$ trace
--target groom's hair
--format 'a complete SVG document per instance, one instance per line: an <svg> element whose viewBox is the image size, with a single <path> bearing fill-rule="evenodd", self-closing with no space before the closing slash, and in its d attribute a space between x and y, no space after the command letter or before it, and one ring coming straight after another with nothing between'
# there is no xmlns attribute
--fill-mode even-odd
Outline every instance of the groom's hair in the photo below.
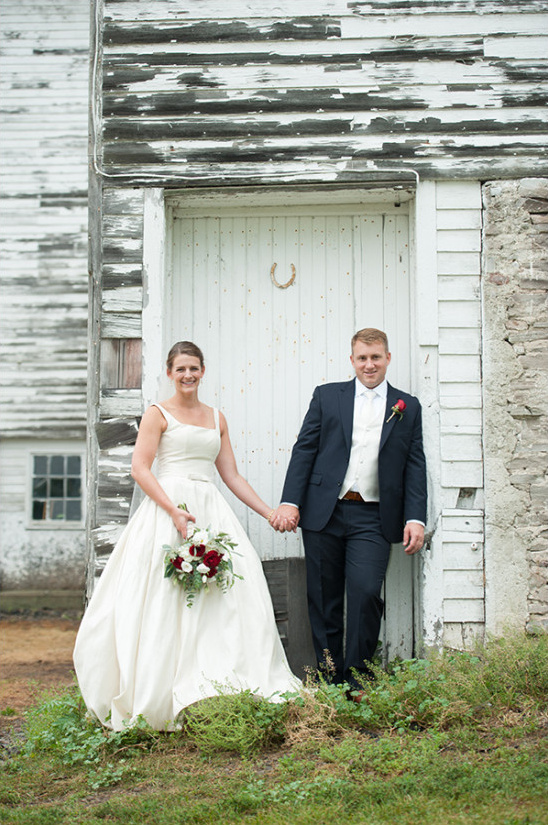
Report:
<svg viewBox="0 0 548 825"><path fill-rule="evenodd" d="M354 346L357 341L360 341L366 344L381 343L383 344L386 352L389 353L389 347L387 335L381 330L374 328L365 328L355 333L351 341L351 349L353 350Z"/></svg>
<svg viewBox="0 0 548 825"><path fill-rule="evenodd" d="M170 350L166 362L167 367L171 370L173 362L177 355L183 354L198 358L202 368L204 365L204 357L200 348L192 342L186 341L182 341L174 344Z"/></svg>

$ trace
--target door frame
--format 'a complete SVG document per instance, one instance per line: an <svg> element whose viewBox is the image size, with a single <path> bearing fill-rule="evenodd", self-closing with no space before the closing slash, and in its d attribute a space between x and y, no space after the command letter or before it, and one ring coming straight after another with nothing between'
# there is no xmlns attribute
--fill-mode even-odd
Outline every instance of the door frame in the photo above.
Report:
<svg viewBox="0 0 548 825"><path fill-rule="evenodd" d="M401 203L410 202L409 221L410 321L410 339L419 346L437 347L437 292L432 285L437 279L435 245L429 246L433 226L435 232L435 205L432 201L432 189L423 185L416 187L405 184L393 188L371 189L336 186L252 188L247 187L218 190L178 190L148 189L144 190L143 269L144 300L142 320L143 356L143 402L146 407L160 396L165 385L158 373L158 364L162 364L170 342L166 338L168 317L166 295L170 294L173 275L171 252L167 245L169 224L176 206L197 211L239 207L286 205L289 198L292 206L323 205L329 191L330 203L365 205L389 203L397 208ZM412 640L401 638L397 631L401 624L397 618L393 622L394 633L387 634L387 622L383 623L383 650L385 657L401 656L407 658L415 653L417 640L422 639L424 622L420 564L412 559L410 604L388 604L387 610L391 614L411 615ZM418 355L412 346L410 362L410 391L420 395L423 382ZM427 223L419 241L417 217L422 202L433 209L433 223Z"/></svg>

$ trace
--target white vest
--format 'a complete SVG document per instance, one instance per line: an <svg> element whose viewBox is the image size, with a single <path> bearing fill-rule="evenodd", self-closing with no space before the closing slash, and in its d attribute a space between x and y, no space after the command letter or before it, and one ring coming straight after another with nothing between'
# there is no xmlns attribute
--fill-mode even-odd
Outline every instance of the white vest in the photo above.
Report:
<svg viewBox="0 0 548 825"><path fill-rule="evenodd" d="M373 391L368 391L369 397L375 396L375 400L362 399L363 409L358 403L358 398L355 399L351 450L348 466L339 497L340 499L350 490L359 492L365 501L379 502L378 471L378 455L385 408L385 402Z"/></svg>

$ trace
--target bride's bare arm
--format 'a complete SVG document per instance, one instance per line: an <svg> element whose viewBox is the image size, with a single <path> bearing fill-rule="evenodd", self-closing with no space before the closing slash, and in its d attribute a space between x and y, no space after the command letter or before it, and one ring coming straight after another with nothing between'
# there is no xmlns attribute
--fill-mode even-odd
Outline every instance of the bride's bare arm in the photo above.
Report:
<svg viewBox="0 0 548 825"><path fill-rule="evenodd" d="M229 436L227 424L224 415L220 412L221 448L215 463L218 471L223 481L230 490L245 504L267 520L273 511L259 496L242 475L238 472L235 458Z"/></svg>
<svg viewBox="0 0 548 825"><path fill-rule="evenodd" d="M195 517L189 513L178 508L177 503L171 501L153 474L151 468L158 449L160 438L167 425L164 417L157 407L152 406L144 413L140 426L132 459L131 472L132 477L148 497L161 507L170 515L177 530L186 538L188 521L195 521Z"/></svg>

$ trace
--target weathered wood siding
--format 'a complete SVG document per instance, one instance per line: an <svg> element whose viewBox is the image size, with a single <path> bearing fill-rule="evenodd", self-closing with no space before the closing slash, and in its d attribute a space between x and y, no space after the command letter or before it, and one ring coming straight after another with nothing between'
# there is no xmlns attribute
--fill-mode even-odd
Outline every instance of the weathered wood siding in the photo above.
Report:
<svg viewBox="0 0 548 825"><path fill-rule="evenodd" d="M84 586L86 547L85 531L80 522L54 523L33 521L31 503L32 454L39 453L85 455L87 364L87 303L88 281L87 244L87 173L89 4L84 0L53 0L49 3L32 0L3 0L1 10L0 51L0 257L1 261L0 364L0 541L2 548L0 579L2 589L82 590Z"/></svg>
<svg viewBox="0 0 548 825"><path fill-rule="evenodd" d="M52 438L84 438L86 417L87 278L87 157L89 4L84 0L63 0L46 4L32 0L5 0L2 5L2 27L0 35L1 144L0 185L0 254L2 261L2 311L0 315L0 334L2 339L0 408L2 436Z"/></svg>
<svg viewBox="0 0 548 825"><path fill-rule="evenodd" d="M416 389L424 408L425 446L429 476L429 548L422 553L420 593L422 625L418 629L418 636L428 644L444 644L460 647L483 634L485 609L483 535L484 502L483 485L481 338L481 300L480 289L482 208L480 183L471 181L439 181L422 183L417 190L416 217L417 338L420 346L416 371Z"/></svg>
<svg viewBox="0 0 548 825"><path fill-rule="evenodd" d="M95 64L95 111L101 128L97 159L110 179L175 186L350 179L359 171L397 167L417 170L422 178L494 178L536 174L546 169L548 80L548 5L544 2L462 2L455 0L415 4L393 0L355 2L340 0L271 4L157 0L153 4L135 0L95 0L102 41Z"/></svg>

